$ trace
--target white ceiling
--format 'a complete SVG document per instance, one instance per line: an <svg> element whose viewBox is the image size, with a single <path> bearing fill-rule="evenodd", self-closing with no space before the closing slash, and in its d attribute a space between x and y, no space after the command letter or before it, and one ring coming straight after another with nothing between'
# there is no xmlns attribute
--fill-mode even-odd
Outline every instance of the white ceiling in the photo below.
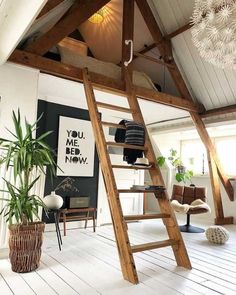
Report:
<svg viewBox="0 0 236 295"><path fill-rule="evenodd" d="M192 92L197 99L202 102L207 110L224 106L231 105L236 103L236 72L232 70L222 70L204 61L199 55L192 42L190 30L188 30L172 39L173 48L177 59L180 64L185 77L189 86L192 90ZM156 14L160 19L166 33L170 33L174 31L189 22L193 10L194 0L151 0L154 5Z"/></svg>

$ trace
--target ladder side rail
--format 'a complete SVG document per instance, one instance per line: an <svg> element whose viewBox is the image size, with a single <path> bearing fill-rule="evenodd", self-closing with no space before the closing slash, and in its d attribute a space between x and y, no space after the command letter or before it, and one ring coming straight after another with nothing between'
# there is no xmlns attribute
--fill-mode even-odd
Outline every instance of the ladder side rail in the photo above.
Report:
<svg viewBox="0 0 236 295"><path fill-rule="evenodd" d="M171 218L164 220L165 225L168 233L169 238L173 240L178 241L178 245L171 245L178 265L191 269L191 265L185 245L181 234L179 228L175 214L171 205L167 191L165 189L165 198L157 198L161 212L161 213L166 214L170 214ZM131 85L128 97L128 102L132 110L133 108L133 115L134 121L140 123L144 126L145 130L145 143L146 151L144 152L149 161L156 164L156 159L155 155L149 136L141 111L135 91L133 90ZM150 176L152 180L153 185L165 185L160 169L160 168L155 165L154 169L149 170Z"/></svg>
<svg viewBox="0 0 236 295"><path fill-rule="evenodd" d="M138 284L138 278L136 269L134 261L127 231L127 225L125 221L123 216L122 209L116 184L109 155L108 154L106 142L102 127L98 110L91 82L88 73L87 69L83 69L83 76L85 92L90 116L91 123L93 128L96 145L102 171L106 185L107 194L109 205L111 212L112 219L120 260L122 272L125 279L133 283Z"/></svg>

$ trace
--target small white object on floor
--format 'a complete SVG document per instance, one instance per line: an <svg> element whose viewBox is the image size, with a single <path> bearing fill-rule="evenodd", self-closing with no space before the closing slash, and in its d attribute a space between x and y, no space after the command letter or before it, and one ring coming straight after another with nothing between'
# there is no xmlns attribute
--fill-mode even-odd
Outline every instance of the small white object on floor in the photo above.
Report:
<svg viewBox="0 0 236 295"><path fill-rule="evenodd" d="M227 242L229 238L229 234L228 230L221 226L210 226L205 232L205 234L209 242L217 244L223 244Z"/></svg>

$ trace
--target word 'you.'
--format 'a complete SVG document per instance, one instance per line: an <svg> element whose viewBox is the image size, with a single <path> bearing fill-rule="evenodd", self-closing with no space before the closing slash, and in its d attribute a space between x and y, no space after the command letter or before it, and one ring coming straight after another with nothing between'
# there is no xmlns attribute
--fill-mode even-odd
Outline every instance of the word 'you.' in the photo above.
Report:
<svg viewBox="0 0 236 295"><path fill-rule="evenodd" d="M87 159L87 157L83 157L82 152L81 154L80 144L81 140L85 140L84 132L72 130L66 130L67 135L66 142L66 148L65 163L84 164L88 164Z"/></svg>

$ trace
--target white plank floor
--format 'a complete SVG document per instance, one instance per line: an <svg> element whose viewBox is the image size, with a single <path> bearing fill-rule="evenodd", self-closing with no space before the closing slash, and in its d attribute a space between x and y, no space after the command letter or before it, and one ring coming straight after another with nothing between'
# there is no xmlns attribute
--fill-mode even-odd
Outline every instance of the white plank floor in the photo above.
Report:
<svg viewBox="0 0 236 295"><path fill-rule="evenodd" d="M225 226L230 232L230 239L226 245L213 245L208 243L204 234L183 234L193 267L192 271L176 266L171 248L165 248L134 254L140 282L138 285L133 285L122 279L112 227L106 226L98 228L95 234L90 229L86 230L80 229L68 230L68 235L63 238L63 249L59 253L55 232L46 232L40 268L35 272L24 274L16 274L11 271L9 261L5 259L0 260L0 295L6 295L10 294L23 295L33 294L46 295L56 294L65 295L81 294L88 295L97 294L128 295L132 294L139 295L167 295L184 294L188 295L207 294L211 295L218 294L236 294L236 225ZM137 244L166 238L165 231L161 221L146 221L129 224L129 231L132 244Z"/></svg>

